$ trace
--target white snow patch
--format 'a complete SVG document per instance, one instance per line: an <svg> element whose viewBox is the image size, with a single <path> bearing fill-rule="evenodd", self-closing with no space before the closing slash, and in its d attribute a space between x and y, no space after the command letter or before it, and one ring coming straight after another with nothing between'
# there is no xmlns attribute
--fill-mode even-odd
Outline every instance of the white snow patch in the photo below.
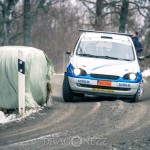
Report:
<svg viewBox="0 0 150 150"><path fill-rule="evenodd" d="M149 99L150 99L150 91L149 93L150 85L150 68L149 68L145 70L144 70L142 74L144 83L144 92L143 99L146 99L144 100Z"/></svg>
<svg viewBox="0 0 150 150"><path fill-rule="evenodd" d="M150 75L150 69L146 69L148 70L144 70L142 73L142 76L145 77L149 77Z"/></svg>
<svg viewBox="0 0 150 150"><path fill-rule="evenodd" d="M0 112L0 123L1 123L5 122L6 118L5 114L1 111Z"/></svg>
<svg viewBox="0 0 150 150"><path fill-rule="evenodd" d="M47 104L45 103L43 107L38 105L35 107L30 108L26 110L24 115L20 115L18 111L18 113L16 112L11 113L13 114L5 114L0 108L0 124L8 123L11 122L16 121L20 121L25 118L29 116L34 113L38 113L41 115L43 115L38 112L44 109L44 107L48 107L48 108L52 106L53 105L52 101L53 101L52 97L50 95L48 102L47 100Z"/></svg>
<svg viewBox="0 0 150 150"><path fill-rule="evenodd" d="M39 111L42 110L42 107L38 108L34 108L26 111L24 115L22 116L18 114L4 114L4 112L2 111L0 111L0 124L8 123L11 122L15 121L19 121L27 117L28 116L29 116L34 113Z"/></svg>
<svg viewBox="0 0 150 150"><path fill-rule="evenodd" d="M15 114L7 115L9 114L4 114L4 112L2 111L0 111L0 121L1 125L3 123L11 122L11 121L16 119L17 117L17 115Z"/></svg>

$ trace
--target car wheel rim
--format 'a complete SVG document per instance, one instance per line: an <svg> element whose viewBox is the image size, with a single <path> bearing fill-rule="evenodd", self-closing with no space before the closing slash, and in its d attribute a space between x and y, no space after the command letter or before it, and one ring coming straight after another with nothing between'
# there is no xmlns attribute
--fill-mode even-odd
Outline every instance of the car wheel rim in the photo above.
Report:
<svg viewBox="0 0 150 150"><path fill-rule="evenodd" d="M138 90L138 99L142 99L143 93L143 82L140 82Z"/></svg>

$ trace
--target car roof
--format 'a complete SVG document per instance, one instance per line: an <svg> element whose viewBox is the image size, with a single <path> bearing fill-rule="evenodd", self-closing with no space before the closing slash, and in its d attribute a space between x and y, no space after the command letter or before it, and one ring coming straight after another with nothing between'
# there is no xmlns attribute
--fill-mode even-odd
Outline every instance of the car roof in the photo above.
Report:
<svg viewBox="0 0 150 150"><path fill-rule="evenodd" d="M100 31L88 30L84 30L80 29L79 31L84 32L81 34L81 38L84 37L98 37L99 38L100 37L106 39L118 40L129 41L131 38L130 39L131 35L130 34L122 33L114 32Z"/></svg>

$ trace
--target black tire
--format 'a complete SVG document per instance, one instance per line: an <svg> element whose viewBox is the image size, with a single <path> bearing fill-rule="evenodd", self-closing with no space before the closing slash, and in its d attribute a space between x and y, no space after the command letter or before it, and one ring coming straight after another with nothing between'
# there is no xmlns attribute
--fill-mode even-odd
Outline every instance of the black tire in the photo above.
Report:
<svg viewBox="0 0 150 150"><path fill-rule="evenodd" d="M138 90L137 91L133 99L132 98L132 102L137 102L141 100L142 100L143 96L143 82L142 80L139 84Z"/></svg>
<svg viewBox="0 0 150 150"><path fill-rule="evenodd" d="M84 94L82 93L73 93L73 95L77 97L84 98Z"/></svg>
<svg viewBox="0 0 150 150"><path fill-rule="evenodd" d="M68 77L65 73L63 83L63 89L62 94L63 92L63 98L65 102L71 102L73 99L73 93L70 87L68 79Z"/></svg>

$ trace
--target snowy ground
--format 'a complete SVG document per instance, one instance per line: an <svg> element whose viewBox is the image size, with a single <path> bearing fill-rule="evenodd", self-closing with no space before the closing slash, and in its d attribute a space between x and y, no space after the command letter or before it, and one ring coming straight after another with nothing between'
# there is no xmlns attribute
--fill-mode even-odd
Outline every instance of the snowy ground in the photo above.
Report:
<svg viewBox="0 0 150 150"><path fill-rule="evenodd" d="M12 114L4 114L4 112L2 111L0 111L0 124L7 123L14 121L19 121L27 117L28 116L29 116L33 113L37 112L43 108L39 108L37 109L31 109L25 112L25 115L22 116L18 114L15 112Z"/></svg>
<svg viewBox="0 0 150 150"><path fill-rule="evenodd" d="M26 111L25 115L21 116L15 112L16 113L10 114L6 114L2 111L0 109L0 124L8 123L14 121L19 121L27 117L27 116L31 116L30 115L39 111L44 108L42 107L36 109L35 107L33 110L33 108L27 111ZM145 84L147 84L149 79L148 79L150 76L150 69L146 70L144 70L142 74L143 78L145 82ZM57 75L64 75L62 74L54 74ZM50 103L49 106L51 105ZM51 102L52 104L52 101Z"/></svg>
<svg viewBox="0 0 150 150"><path fill-rule="evenodd" d="M19 113L15 111L9 114L5 114L4 112L0 110L0 124L8 123L14 121L19 121L27 117L28 116L29 116L34 113L36 113L45 108L38 105L38 107L29 109L30 110L26 110L25 114L21 116L22 115L17 114ZM46 104L43 106L50 107L52 106L52 99L51 97L47 103L47 106Z"/></svg>

